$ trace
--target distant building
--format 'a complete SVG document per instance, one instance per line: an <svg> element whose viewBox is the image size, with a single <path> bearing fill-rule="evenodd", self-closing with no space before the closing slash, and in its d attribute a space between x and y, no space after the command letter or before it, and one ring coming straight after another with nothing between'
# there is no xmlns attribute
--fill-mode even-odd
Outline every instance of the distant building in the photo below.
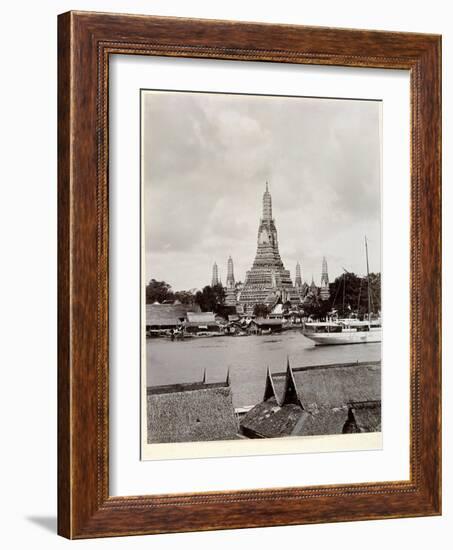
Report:
<svg viewBox="0 0 453 550"><path fill-rule="evenodd" d="M296 435L300 436L368 432L381 432L380 402L381 398L381 371L380 362L355 363L296 368L292 369L288 361L286 373L272 375L268 369L266 380L263 401L251 409L241 420L241 433L250 438L270 438Z"/></svg>
<svg viewBox="0 0 453 550"><path fill-rule="evenodd" d="M322 268L321 282L320 293L320 298L324 301L329 299L330 295L329 281L328 274L328 269L327 262L325 257L323 257Z"/></svg>
<svg viewBox="0 0 453 550"><path fill-rule="evenodd" d="M252 267L247 273L245 282L239 296L239 305L244 313L251 313L256 304L261 303L272 306L280 299L284 302L299 303L299 297L292 283L290 273L285 268L279 253L277 231L275 221L272 216L272 199L266 182L266 188L263 198L263 209L258 230L257 251Z"/></svg>
<svg viewBox="0 0 453 550"><path fill-rule="evenodd" d="M280 302L274 306L269 314L269 318L272 319L282 319L284 314L283 304Z"/></svg>
<svg viewBox="0 0 453 550"><path fill-rule="evenodd" d="M191 307L180 303L170 304L161 304L157 302L152 304L146 304L146 329L149 331L162 331L179 328L186 319L187 312Z"/></svg>
<svg viewBox="0 0 453 550"><path fill-rule="evenodd" d="M216 320L215 314L212 312L201 312L197 313L191 312L187 312L187 319L184 325L187 333L219 332L220 332L220 327Z"/></svg>
<svg viewBox="0 0 453 550"><path fill-rule="evenodd" d="M233 405L231 388L228 375L226 382L216 383L206 383L206 381L189 384L179 384L151 387L147 388L147 413L148 443L158 443L227 440L239 438L238 431L238 424Z"/></svg>
<svg viewBox="0 0 453 550"><path fill-rule="evenodd" d="M251 334L260 334L264 331L265 332L269 331L272 332L281 332L283 328L283 324L281 319L261 318L255 318L250 321L247 328L247 332Z"/></svg>

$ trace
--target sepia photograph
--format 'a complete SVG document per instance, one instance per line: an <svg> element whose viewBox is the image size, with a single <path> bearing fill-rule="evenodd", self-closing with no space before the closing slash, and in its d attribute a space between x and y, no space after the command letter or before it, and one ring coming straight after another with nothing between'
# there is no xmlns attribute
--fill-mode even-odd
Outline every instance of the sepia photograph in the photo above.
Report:
<svg viewBox="0 0 453 550"><path fill-rule="evenodd" d="M282 439L332 436L330 450L344 449L348 435L381 434L381 158L382 102L378 100L236 94L142 89L141 96L142 286L142 426L147 446L187 443L201 442L274 440L276 448Z"/></svg>
<svg viewBox="0 0 453 550"><path fill-rule="evenodd" d="M442 36L426 22L429 10L414 19L415 10L378 31L354 18L345 26L345 8L333 5L316 16L292 10L223 20L209 11L176 16L70 10L58 16L58 68L58 130L51 140L58 145L48 180L58 176L57 264L50 261L51 305L58 274L58 308L38 307L58 329L58 344L38 334L29 365L49 364L56 387L58 430L52 420L50 438L30 428L30 407L16 406L18 391L33 389L42 406L49 384L39 367L32 383L20 384L8 409L23 414L27 436L36 433L38 448L58 447L58 502L47 502L47 479L36 503L49 506L50 516L24 511L28 523L53 525L53 531L68 539L198 532L220 531L280 527L275 543L282 544L281 530L318 524L310 542L320 548L319 532L338 533L321 524L348 522L356 530L365 521L442 515L442 116ZM15 279L44 263L40 247L30 247L30 216L15 214L25 239L15 251L29 250L25 267L12 269ZM20 188L21 206L46 213L41 185L32 202L19 184L8 189ZM23 105L39 116L46 99L25 86ZM13 440L32 448L22 426L12 423ZM17 292L8 290L16 317L25 310L16 302L25 287L21 283ZM41 344L50 345L50 361L37 362L36 353ZM48 158L39 139L24 151ZM25 336L19 329L13 366ZM354 538L372 541L368 528Z"/></svg>

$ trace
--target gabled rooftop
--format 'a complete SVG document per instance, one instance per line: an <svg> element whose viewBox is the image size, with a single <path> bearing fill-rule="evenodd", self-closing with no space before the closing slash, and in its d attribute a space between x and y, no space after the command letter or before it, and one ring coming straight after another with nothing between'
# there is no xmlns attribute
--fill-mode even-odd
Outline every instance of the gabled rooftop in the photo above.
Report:
<svg viewBox="0 0 453 550"><path fill-rule="evenodd" d="M288 361L286 372L272 375L268 369L263 400L248 412L241 421L241 431L249 437L279 437L291 435L311 435L340 434L346 431L352 432L381 431L380 394L380 362L375 362L321 365L292 369Z"/></svg>

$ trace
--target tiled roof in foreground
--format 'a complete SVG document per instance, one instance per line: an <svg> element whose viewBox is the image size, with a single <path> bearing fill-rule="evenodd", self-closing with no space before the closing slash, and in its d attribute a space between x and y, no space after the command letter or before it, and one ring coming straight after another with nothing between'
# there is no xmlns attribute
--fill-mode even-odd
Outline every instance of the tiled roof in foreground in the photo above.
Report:
<svg viewBox="0 0 453 550"><path fill-rule="evenodd" d="M147 411L148 443L157 443L199 441L229 440L238 438L238 425L233 405L231 389L228 378L227 382L206 384L206 383L179 384L148 388L147 393Z"/></svg>
<svg viewBox="0 0 453 550"><path fill-rule="evenodd" d="M372 432L381 430L381 371L380 362L367 362L307 367L291 369L288 363L287 372L274 375L268 373L264 398L262 402L253 407L241 420L241 431L248 437L278 437L294 435L315 435L338 434L349 432Z"/></svg>

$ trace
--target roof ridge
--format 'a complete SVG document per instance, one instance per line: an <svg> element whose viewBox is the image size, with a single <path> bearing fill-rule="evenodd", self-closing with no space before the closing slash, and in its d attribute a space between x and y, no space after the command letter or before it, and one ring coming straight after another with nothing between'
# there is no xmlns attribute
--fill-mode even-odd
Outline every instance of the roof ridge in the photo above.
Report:
<svg viewBox="0 0 453 550"><path fill-rule="evenodd" d="M376 361L368 361L341 363L336 363L317 365L311 365L300 367L296 367L292 368L292 372L300 372L319 369L336 368L345 368L361 366L374 366L381 365L381 361L380 360ZM286 371L284 372L278 372L273 374L274 377L280 377L286 375Z"/></svg>
<svg viewBox="0 0 453 550"><path fill-rule="evenodd" d="M188 391L203 390L214 388L228 388L229 386L225 381L219 382L215 382L205 383L197 381L199 382L184 383L172 384L147 387L147 395L153 395L169 393L176 393Z"/></svg>

